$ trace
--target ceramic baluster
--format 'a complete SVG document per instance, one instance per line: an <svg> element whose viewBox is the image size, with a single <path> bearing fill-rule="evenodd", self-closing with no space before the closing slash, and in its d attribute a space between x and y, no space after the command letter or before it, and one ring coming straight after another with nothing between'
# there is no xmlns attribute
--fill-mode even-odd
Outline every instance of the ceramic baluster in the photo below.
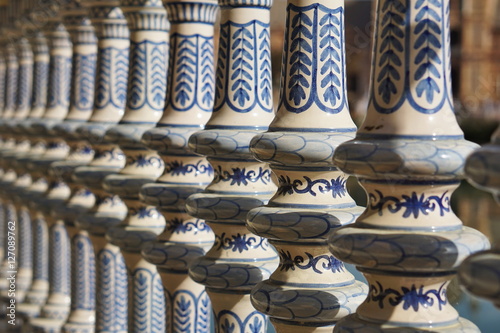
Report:
<svg viewBox="0 0 500 333"><path fill-rule="evenodd" d="M193 217L206 220L215 234L215 243L205 256L196 260L191 266L189 274L194 281L204 285L211 300L215 318L215 328L217 332L248 332L265 332L267 328L267 317L253 309L250 303L250 290L258 283L267 278L277 265L277 255L266 239L261 238L249 232L245 225L246 215L250 209L266 204L276 189L267 164L254 160L249 150L250 139L261 131L265 131L273 117L273 105L272 101L269 14L272 1L218 1L221 8L221 18L219 48L216 76L215 104L213 113L204 130L190 136L189 146L196 153L207 156L214 170L214 179L204 192L191 195L186 202L187 210Z"/></svg>
<svg viewBox="0 0 500 333"><path fill-rule="evenodd" d="M118 5L118 1L88 1L89 15L96 30L98 41L98 62L94 111L89 123L77 129L81 136L87 138L95 151L94 159L89 165L77 168L74 174L75 180L86 185L96 196L95 206L88 212L76 220L77 226L88 231L94 248L96 264L96 311L95 332L128 332L127 323L127 273L123 257L118 247L107 242L104 237L107 229L121 222L126 217L126 207L117 195L109 194L102 189L101 183L105 176L116 173L125 166L125 156L116 144L109 143L103 140L106 130L120 120L124 112L127 86L129 46L129 32L125 18Z"/></svg>
<svg viewBox="0 0 500 333"><path fill-rule="evenodd" d="M491 250L477 253L466 259L461 265L459 269L458 275L460 283L471 293L476 296L486 299L494 303L496 307L500 307L500 296L499 292L500 282L500 272L499 267L500 257L499 245L495 244ZM499 201L500 185L497 173L499 162L499 158L500 130L497 130L492 137L491 143L478 149L468 156L465 166L465 172L470 182L479 189L492 193L496 200Z"/></svg>
<svg viewBox="0 0 500 333"><path fill-rule="evenodd" d="M349 195L346 188L347 176L337 169L332 160L333 154L340 143L354 137L357 128L349 116L346 85L344 22L344 0L331 1L289 0L287 10L287 22L282 73L282 82L278 112L268 131L252 139L251 150L257 159L269 163L279 182L278 190L267 206L253 209L248 216L249 229L258 235L269 239L279 253L280 265L267 281L257 284L252 293L252 302L256 309L270 316L272 322L277 332L331 332L334 324L343 317L355 311L357 307L365 298L367 289L364 284L355 280L342 263L329 253L327 238L334 229L353 222L362 211Z"/></svg>
<svg viewBox="0 0 500 333"><path fill-rule="evenodd" d="M185 210L185 199L190 195L200 191L210 183L213 178L213 170L207 160L190 152L188 146L188 140L191 134L199 130L209 120L213 106L215 85L213 33L218 7L216 0L207 0L194 3L175 0L164 1L171 24L170 37L170 70L168 78L169 85L165 112L157 127L145 133L143 140L145 145L158 151L166 165L165 172L155 183L144 185L141 191L141 197L145 203L157 206L161 211L167 222L165 230L158 236L156 240L145 245L142 252L146 259L157 266L166 292L167 310L166 332L210 332L210 303L204 286L193 281L188 275L188 268L192 261L201 256L212 246L214 239L213 233L203 220L190 217Z"/></svg>
<svg viewBox="0 0 500 333"><path fill-rule="evenodd" d="M76 180L86 184L93 191L97 199L94 208L87 214L78 219L77 224L91 233L97 262L96 301L96 332L127 332L127 274L123 258L118 247L106 242L104 236L107 229L121 222L126 215L126 208L118 196L104 192L100 184L106 175L117 173L125 164L125 158L118 146L102 141L106 130L120 120L124 112L128 70L129 33L124 16L115 1L91 3L91 16L99 37L99 63L96 96L93 115L88 125L79 129L82 135L90 139L96 152L94 159L89 166L78 168L75 172Z"/></svg>
<svg viewBox="0 0 500 333"><path fill-rule="evenodd" d="M48 16L53 12L43 5L34 6L32 13L27 18L29 38L32 47L34 60L33 71L33 81L31 105L31 111L27 120L18 124L19 130L28 135L31 145L30 151L17 160L19 167L24 169L31 175L31 185L23 192L23 202L28 210L32 225L33 269L33 279L29 290L26 295L25 302L18 306L19 313L28 318L38 316L41 307L47 299L49 287L48 266L48 226L36 206L37 199L46 192L48 184L42 173L38 172L30 166L30 161L40 157L45 151L46 145L45 141L31 132L31 127L33 123L39 122L45 111L47 100L49 72L49 63L50 59L48 41L45 35L44 27L37 24L36 15L42 12Z"/></svg>
<svg viewBox="0 0 500 333"><path fill-rule="evenodd" d="M7 20L7 7L3 5L0 9L0 15L1 25L0 32L2 32L2 37L0 37L0 43L1 47L0 56L0 104L2 113L0 115L0 123L3 122L3 111L5 107L6 99L7 64L6 53L4 50L4 45L8 42L4 35L5 28ZM5 237L0 237L0 267L4 268L8 261L8 251L7 247L8 245ZM7 223L4 208L4 203L3 199L0 199L0 229L2 233L6 232ZM8 138L2 133L0 140L0 154L4 149L4 145ZM0 283L0 290L5 290L7 281L5 280ZM4 173L4 169L0 167L0 177L3 177Z"/></svg>
<svg viewBox="0 0 500 333"><path fill-rule="evenodd" d="M16 298L18 302L22 302L31 285L33 276L32 247L32 233L31 218L23 196L25 192L32 183L31 177L24 165L19 164L19 160L24 157L30 152L31 145L26 134L20 124L24 123L31 110L31 104L33 81L33 73L34 55L30 44L26 36L21 35L16 43L19 63L18 70L18 82L16 110L14 116L14 121L9 127L16 140L16 147L12 152L3 154L3 161L7 163L16 175L16 179L12 185L12 190L8 192L12 198L17 210L17 228L18 240L17 244L18 248L18 256L17 261L18 267L16 281ZM17 25L19 27L21 23L19 18Z"/></svg>
<svg viewBox="0 0 500 333"><path fill-rule="evenodd" d="M41 318L35 318L30 321L33 332L43 332L53 329L53 325L64 321L69 313L70 297L70 278L71 274L70 265L70 238L63 221L51 216L52 205L57 205L70 197L70 189L66 184L53 176L49 177L48 172L50 166L53 162L63 160L68 156L70 148L62 138L54 135L53 128L65 118L69 111L72 59L73 50L69 34L62 22L60 16L51 17L45 29L49 44L50 61L47 106L43 118L32 123L32 132L42 138L46 143L46 149L41 155L30 160L30 165L37 177L33 177L33 182L42 184L46 181L50 183L46 193L35 201L36 209L43 214L39 216L48 224L49 234L49 293L46 304L39 310L35 307L34 312L38 311Z"/></svg>
<svg viewBox="0 0 500 333"><path fill-rule="evenodd" d="M118 144L126 156L126 165L118 174L107 176L104 180L104 189L119 196L128 207L128 215L119 226L112 227L106 234L111 243L120 247L125 260L129 276L128 312L129 318L128 332L165 332L165 299L160 277L155 266L142 258L140 251L143 244L154 239L164 228L165 220L154 206L142 204L139 200L139 191L142 185L153 182L163 173L164 163L156 153L144 147L140 141L143 133L156 125L163 112L165 100L168 53L168 33L169 25L163 5L158 1L146 1L142 2L122 0L120 6L127 20L130 31L130 61L126 110L119 125L108 130L105 137L106 141Z"/></svg>
<svg viewBox="0 0 500 333"><path fill-rule="evenodd" d="M74 224L76 219L79 215L92 207L94 203L94 198L91 192L80 185L72 183L71 176L74 169L78 166L88 164L93 158L93 151L88 142L79 138L74 131L91 116L94 93L94 80L97 48L94 30L86 14L86 10L74 1L64 6L60 11L63 17L66 29L71 34L73 54L73 67L69 113L63 122L55 125L49 130L52 135L66 140L63 144L67 144L72 150L64 161L56 161L51 163L50 170L53 174L52 178L56 180L53 187L48 190L48 197L53 192L58 192L60 187L67 186L70 191L70 197L50 202L51 214L50 218L54 224L65 224L71 241L71 262L76 261L72 266L77 270L71 273L71 311L69 315L68 322L64 327L64 331L87 332L93 328L95 300L94 286L95 274L94 253L87 232L77 230ZM50 311L45 311L45 318L31 321L35 330L44 331L60 331L66 320L69 311L68 304L62 299L56 299L50 306ZM62 263L54 260L55 265Z"/></svg>
<svg viewBox="0 0 500 333"><path fill-rule="evenodd" d="M3 262L1 277L1 282L0 286L1 294L3 299L9 301L11 297L8 296L11 290L9 280L6 280L12 273L17 271L19 267L22 267L19 256L23 253L20 249L22 238L19 222L17 218L17 208L13 199L14 185L17 178L17 174L14 165L15 158L19 151L25 150L25 143L18 134L13 131L13 127L20 120L16 116L16 112L18 108L19 69L19 65L18 43L21 36L15 27L17 21L20 17L20 11L19 4L10 3L8 7L9 21L9 25L6 31L9 40L6 46L7 64L7 85L13 85L6 87L6 106L3 114L4 118L1 128L2 132L6 134L7 142L1 151L2 163L4 173L1 181L3 200L6 209L7 225L15 228L16 232L12 233L7 239L8 242L6 250L11 253L7 261ZM20 293L14 298L20 302L27 285L30 279L29 270L21 269L19 278L20 286ZM22 256L25 261L29 258ZM9 250L9 241L12 245ZM26 243L22 245L26 248Z"/></svg>
<svg viewBox="0 0 500 333"><path fill-rule="evenodd" d="M460 263L465 257L489 246L486 238L477 231L463 226L450 208L450 197L462 178L465 157L477 146L465 140L455 118L452 101L450 63L449 1L414 0L406 1L378 0L370 101L366 118L354 139L339 146L334 155L334 161L345 173L356 175L368 194L367 208L353 225L336 230L330 240L331 250L335 257L356 266L365 276L369 285L368 295L355 314L346 317L337 323L334 332L385 332L394 331L419 332L423 330L437 332L479 332L474 324L460 317L447 298L446 290Z"/></svg>

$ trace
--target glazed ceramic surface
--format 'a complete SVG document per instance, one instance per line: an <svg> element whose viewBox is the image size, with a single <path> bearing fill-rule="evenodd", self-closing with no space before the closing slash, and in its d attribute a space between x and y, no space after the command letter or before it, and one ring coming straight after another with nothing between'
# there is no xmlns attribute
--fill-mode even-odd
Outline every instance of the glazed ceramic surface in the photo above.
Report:
<svg viewBox="0 0 500 333"><path fill-rule="evenodd" d="M252 292L252 302L256 309L269 315L277 332L331 331L336 321L349 314L353 313L366 296L367 290L365 285L355 280L342 263L329 253L327 239L333 229L353 222L362 211L348 194L346 187L347 176L337 169L333 163L332 157L338 145L354 137L356 128L349 116L347 101L344 44L344 1L314 1L292 0L288 2L281 90L278 113L270 126L270 131L255 137L251 143L251 150L257 159L269 163L279 183L278 190L266 206L251 210L248 216L248 223L250 230L268 239L276 248L280 257L280 264L269 279L257 285Z"/></svg>
<svg viewBox="0 0 500 333"><path fill-rule="evenodd" d="M166 220L166 228L156 239L143 247L142 254L149 261L157 266L165 289L167 305L167 332L210 332L210 302L203 285L194 282L188 275L188 269L192 262L204 254L213 244L214 236L211 230L203 220L189 216L185 209L185 199L190 195L201 191L212 179L214 174L211 166L205 158L194 154L188 148L188 138L203 126L211 115L215 89L213 27L218 11L217 1L201 1L196 3L173 0L164 2L171 25L170 34L170 64L166 105L165 111L157 127L145 133L142 140L145 145L158 151L165 164L165 171L156 183L144 185L141 190L141 197L144 202L158 207Z"/></svg>
<svg viewBox="0 0 500 333"><path fill-rule="evenodd" d="M189 146L196 153L206 155L214 171L214 179L204 192L191 195L186 202L188 213L194 217L206 220L215 234L215 243L205 256L195 261L190 269L190 275L195 281L204 285L212 302L215 318L215 328L216 332L237 331L266 332L267 318L251 306L249 294L252 287L270 275L277 265L276 253L266 240L249 232L245 225L246 215L249 210L266 203L276 188L267 165L253 159L248 147L252 137L267 128L273 117L271 86L269 11L272 1L252 1L218 1L221 8L220 37L216 77L215 103L213 113L204 130L193 134L189 141Z"/></svg>
<svg viewBox="0 0 500 333"><path fill-rule="evenodd" d="M354 265L365 274L369 285L368 295L355 314L345 318L336 325L335 332L385 332L400 330L415 332L423 329L442 332L478 332L477 327L460 317L447 299L446 289L460 262L470 254L489 246L484 236L475 230L463 226L450 208L450 196L463 177L464 159L476 146L465 140L453 114L450 69L449 1L438 2L417 0L403 1L380 0L377 4L377 14L372 71L371 94L367 117L359 130L355 139L339 146L334 155L334 162L346 173L356 175L368 194L367 208L354 224L337 230L331 238L331 250L336 257Z"/></svg>

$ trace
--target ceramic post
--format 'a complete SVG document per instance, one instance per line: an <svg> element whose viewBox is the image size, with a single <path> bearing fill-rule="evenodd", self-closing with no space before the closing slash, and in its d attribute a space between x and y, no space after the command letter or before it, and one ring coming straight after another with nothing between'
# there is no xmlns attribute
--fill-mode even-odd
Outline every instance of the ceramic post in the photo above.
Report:
<svg viewBox="0 0 500 333"><path fill-rule="evenodd" d="M157 206L167 221L166 228L155 240L144 246L142 253L147 260L156 265L161 276L166 295L167 317L166 332L210 332L210 303L204 286L194 282L188 275L188 269L193 260L201 256L212 246L214 239L213 233L203 220L193 218L185 212L185 199L190 195L200 191L209 184L213 177L213 169L206 159L190 152L188 142L190 135L199 130L209 119L213 106L215 86L213 27L218 11L218 6L215 0L201 1L196 3L174 0L164 1L171 25L170 36L170 63L166 106L164 114L157 127L143 134L143 143L152 149L157 150L165 164L165 172L155 183L144 185L141 190L141 197L145 203Z"/></svg>
<svg viewBox="0 0 500 333"><path fill-rule="evenodd" d="M367 278L369 286L368 296L355 313L337 323L334 332L375 332L431 330L435 332L479 332L473 324L460 317L447 298L446 290L460 263L465 257L488 246L486 238L475 230L463 226L450 208L450 197L462 178L465 157L477 146L465 140L455 118L452 101L450 63L449 1L414 0L406 1L378 0L371 82L371 95L367 115L354 140L340 145L335 152L334 161L344 172L357 176L368 195L367 208L354 224L335 231L331 239L331 250L336 258L355 265Z"/></svg>
<svg viewBox="0 0 500 333"><path fill-rule="evenodd" d="M354 279L341 262L331 255L328 248L327 240L332 230L353 222L362 211L349 195L346 188L347 176L337 169L332 160L333 155L339 144L354 137L356 128L349 114L346 83L344 24L344 0L311 1L307 0L289 0L287 10L284 55L282 69L282 82L278 112L268 131L252 139L251 150L256 158L269 164L279 183L278 190L267 206L254 209L248 215L249 229L260 236L266 237L279 253L280 265L268 280L258 284L252 291L252 302L256 309L269 315L277 332L331 332L334 324L344 316L353 313L366 296L367 287Z"/></svg>
<svg viewBox="0 0 500 333"><path fill-rule="evenodd" d="M265 131L273 117L270 46L270 9L272 1L263 0L249 1L223 0L218 2L221 7L221 15L218 60L216 70L216 89L213 113L204 130L193 134L189 141L189 146L196 154L206 155L214 170L214 179L204 192L191 195L186 202L188 213L197 219L205 219L215 233L215 243L206 255L196 260L192 265L189 273L193 280L204 285L211 300L215 318L215 328L216 332L239 331L265 332L267 328L267 317L253 308L250 303L250 291L258 283L267 278L277 265L277 255L266 239L261 238L249 232L245 224L248 211L266 203L276 189L267 164L256 161L249 151L250 139L261 131Z"/></svg>
<svg viewBox="0 0 500 333"><path fill-rule="evenodd" d="M126 164L117 175L108 175L104 180L104 189L119 196L128 207L128 215L119 226L112 227L106 234L111 243L120 247L125 260L129 276L128 312L129 318L128 332L165 332L165 299L160 277L155 266L142 258L140 251L143 244L153 239L163 230L165 223L164 219L154 206L142 204L139 200L139 192L142 185L154 181L163 173L164 163L156 153L144 147L140 141L144 132L156 125L163 112L165 102L166 82L168 62L168 35L169 25L163 5L157 1L144 1L139 4L135 1L121 0L120 7L127 20L130 31L130 44L128 88L125 114L119 125L107 131L105 140L118 144L126 156Z"/></svg>

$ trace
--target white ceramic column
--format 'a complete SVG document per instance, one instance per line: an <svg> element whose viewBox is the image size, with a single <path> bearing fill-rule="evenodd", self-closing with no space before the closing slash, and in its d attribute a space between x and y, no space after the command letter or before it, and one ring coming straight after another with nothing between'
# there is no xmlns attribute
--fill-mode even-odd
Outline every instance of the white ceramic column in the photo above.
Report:
<svg viewBox="0 0 500 333"><path fill-rule="evenodd" d="M486 238L477 231L463 226L450 207L450 197L462 178L465 157L477 146L464 140L463 133L457 124L452 104L450 51L449 1L415 0L404 1L378 0L370 101L366 118L354 139L339 146L334 155L334 161L344 172L357 176L368 195L367 208L354 224L335 231L331 239L331 250L336 258L355 265L365 275L369 285L368 296L355 313L337 322L334 332L385 332L389 331L478 332L477 326L459 316L448 300L446 290L460 263L465 257L488 246Z"/></svg>
<svg viewBox="0 0 500 333"><path fill-rule="evenodd" d="M49 77L49 62L50 58L48 41L45 35L45 29L36 18L41 11L48 16L51 12L47 7L42 5L33 8L27 24L30 35L29 39L32 47L34 60L33 71L33 81L31 107L31 111L28 119L18 125L19 130L28 135L31 145L30 151L17 160L18 164L30 174L32 184L24 191L23 199L29 212L32 223L33 259L33 279L29 290L26 295L25 301L18 308L19 313L28 318L39 315L41 305L45 303L48 293L49 286L48 265L48 228L43 217L36 208L37 197L43 194L47 189L47 181L42 177L43 173L37 173L30 165L30 161L39 157L45 152L46 142L32 133L31 128L32 124L40 121L46 109Z"/></svg>
<svg viewBox="0 0 500 333"><path fill-rule="evenodd" d="M258 283L267 278L277 265L277 255L268 241L249 232L245 225L247 212L251 209L265 204L276 189L268 165L254 160L249 150L250 139L261 131L265 131L273 117L273 104L272 100L269 13L273 1L267 0L244 1L240 0L223 0L218 2L221 7L220 34L216 81L215 106L211 117L204 130L193 134L189 141L189 146L195 153L207 156L214 170L215 176L213 181L202 193L191 195L186 202L187 210L193 217L206 220L215 234L215 243L207 254L193 263L189 274L194 281L204 285L211 300L215 318L215 328L217 332L265 332L267 328L267 317L255 310L250 303L250 291Z"/></svg>
<svg viewBox="0 0 500 333"><path fill-rule="evenodd" d="M166 332L210 332L210 303L204 286L194 282L188 275L188 269L193 260L201 256L212 246L214 239L213 233L203 220L193 218L185 212L185 199L190 195L200 191L209 184L213 177L213 169L206 159L189 152L188 143L189 136L199 130L209 119L213 106L215 86L213 27L218 11L218 6L216 0L202 1L196 3L174 0L164 1L171 25L170 36L170 63L166 106L164 114L157 127L145 133L142 140L148 147L158 151L166 166L164 174L154 183L144 185L141 190L141 197L144 202L158 207L166 220L166 227L156 240L145 245L141 254L150 262L156 265L161 276L166 295L167 317Z"/></svg>
<svg viewBox="0 0 500 333"><path fill-rule="evenodd" d="M79 134L91 142L95 153L93 161L89 165L77 168L73 176L75 180L86 185L96 195L96 202L91 210L77 219L77 227L89 231L95 253L95 269L96 273L95 290L96 297L95 312L95 324L94 328L96 332L127 332L127 273L123 257L118 247L107 242L104 236L107 229L121 222L126 215L126 207L117 195L109 194L102 189L101 183L105 176L116 173L125 165L125 156L116 144L104 142L104 136L107 129L117 123L124 113L126 96L128 69L129 43L129 32L125 18L118 5L118 1L89 1L85 3L89 8L89 15L95 28L98 39L98 66L96 70L96 80L94 109L90 122L78 129Z"/></svg>
<svg viewBox="0 0 500 333"><path fill-rule="evenodd" d="M77 166L89 163L93 157L93 151L88 142L81 140L76 134L76 129L91 117L94 94L94 82L97 48L94 30L86 14L86 10L77 1L72 1L60 9L64 24L71 37L73 58L72 62L71 89L69 111L64 121L48 129L50 135L59 140L66 139L59 144L66 144L71 149L64 161L51 160L50 149L42 158L48 157L44 162L51 163L50 171L54 180L53 186L49 188L47 196L60 192L60 188L68 187L69 197L49 202L51 210L50 218L55 225L65 224L71 241L71 267L78 270L70 270L71 287L71 307L66 303L67 298L53 297L56 293L52 294L47 304L43 309L43 318L30 321L35 331L60 331L64 324L69 313L68 323L70 330L75 330L74 325L81 325L77 328L84 332L88 331L87 325L93 326L95 301L94 286L95 275L93 271L94 267L94 251L87 233L76 229L74 225L76 218L83 212L91 208L94 203L94 198L91 192L79 185L73 183L71 178L72 172ZM52 258L54 265L60 265L56 258Z"/></svg>
<svg viewBox="0 0 500 333"><path fill-rule="evenodd" d="M252 139L251 150L257 159L269 163L279 182L278 190L268 205L249 211L248 224L251 231L268 239L276 248L280 257L280 265L267 280L257 285L252 292L252 302L256 309L269 315L277 332L331 332L334 324L344 316L353 313L366 296L367 289L365 285L355 280L342 263L330 254L327 239L333 230L347 224L353 223L362 210L349 195L346 188L347 176L336 168L332 160L333 155L339 144L354 137L356 128L349 114L346 83L344 24L344 0L288 0L280 99L278 112L268 131Z"/></svg>
<svg viewBox="0 0 500 333"><path fill-rule="evenodd" d="M140 251L143 244L154 239L164 228L165 220L154 206L142 204L139 200L139 191L142 185L154 181L163 173L164 163L156 153L144 147L140 141L143 133L156 125L163 112L165 101L168 54L168 33L169 25L164 7L157 1L146 1L138 3L134 1L122 0L120 6L127 20L130 31L130 46L128 88L125 114L119 125L108 130L105 137L106 141L118 144L126 156L126 165L118 174L107 176L104 180L104 189L119 196L128 207L128 215L119 226L112 227L106 234L112 244L120 247L125 260L129 276L128 313L129 318L128 332L165 332L165 299L160 277L155 266L142 258Z"/></svg>
<svg viewBox="0 0 500 333"><path fill-rule="evenodd" d="M38 157L33 158L30 162L31 168L38 171L37 177L33 178L35 184L40 185L48 182L47 192L35 201L36 209L43 214L41 216L48 225L49 235L49 294L46 302L40 310L34 309L40 313L41 319L31 319L32 328L34 332L44 332L47 328L44 324L48 324L48 330L52 329L52 322L64 321L68 314L70 302L70 279L71 275L70 256L70 238L65 227L64 222L51 216L51 204L57 204L69 198L70 190L67 185L53 177L48 177L48 171L51 164L56 161L65 159L68 155L70 148L60 137L52 135L51 130L65 118L69 110L72 62L72 45L69 34L58 15L48 19L48 23L45 29L49 45L50 60L48 93L46 110L42 119L32 122L32 132L42 138L46 143L46 150Z"/></svg>

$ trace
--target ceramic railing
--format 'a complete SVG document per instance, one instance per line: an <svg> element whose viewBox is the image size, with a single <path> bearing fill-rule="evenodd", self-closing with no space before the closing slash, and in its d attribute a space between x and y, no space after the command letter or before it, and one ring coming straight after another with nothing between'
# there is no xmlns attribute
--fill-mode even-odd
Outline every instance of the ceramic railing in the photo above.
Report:
<svg viewBox="0 0 500 333"><path fill-rule="evenodd" d="M271 60L270 0L96 0L44 1L21 0L0 8L0 109L1 113L0 172L1 191L0 294L7 315L10 302L7 272L16 271L17 324L32 332L267 332L269 319L277 332L381 332L396 331L478 332L473 323L459 317L445 294L450 280L466 257L489 246L483 234L464 226L452 212L449 198L463 176L464 160L476 147L464 139L453 112L450 70L449 3L445 0L377 0L370 104L365 121L358 130L350 118L346 92L345 13L343 0L287 0L286 21L279 101L274 111ZM470 291L498 302L497 250L474 255L461 266L461 280ZM475 184L496 189L496 146L489 146L469 157L467 171ZM357 176L369 196L366 209L357 206L347 191L347 173ZM366 276L368 286L354 279L342 262L352 263ZM220 11L218 58L215 64L214 27ZM13 221L16 232L8 233Z"/></svg>

